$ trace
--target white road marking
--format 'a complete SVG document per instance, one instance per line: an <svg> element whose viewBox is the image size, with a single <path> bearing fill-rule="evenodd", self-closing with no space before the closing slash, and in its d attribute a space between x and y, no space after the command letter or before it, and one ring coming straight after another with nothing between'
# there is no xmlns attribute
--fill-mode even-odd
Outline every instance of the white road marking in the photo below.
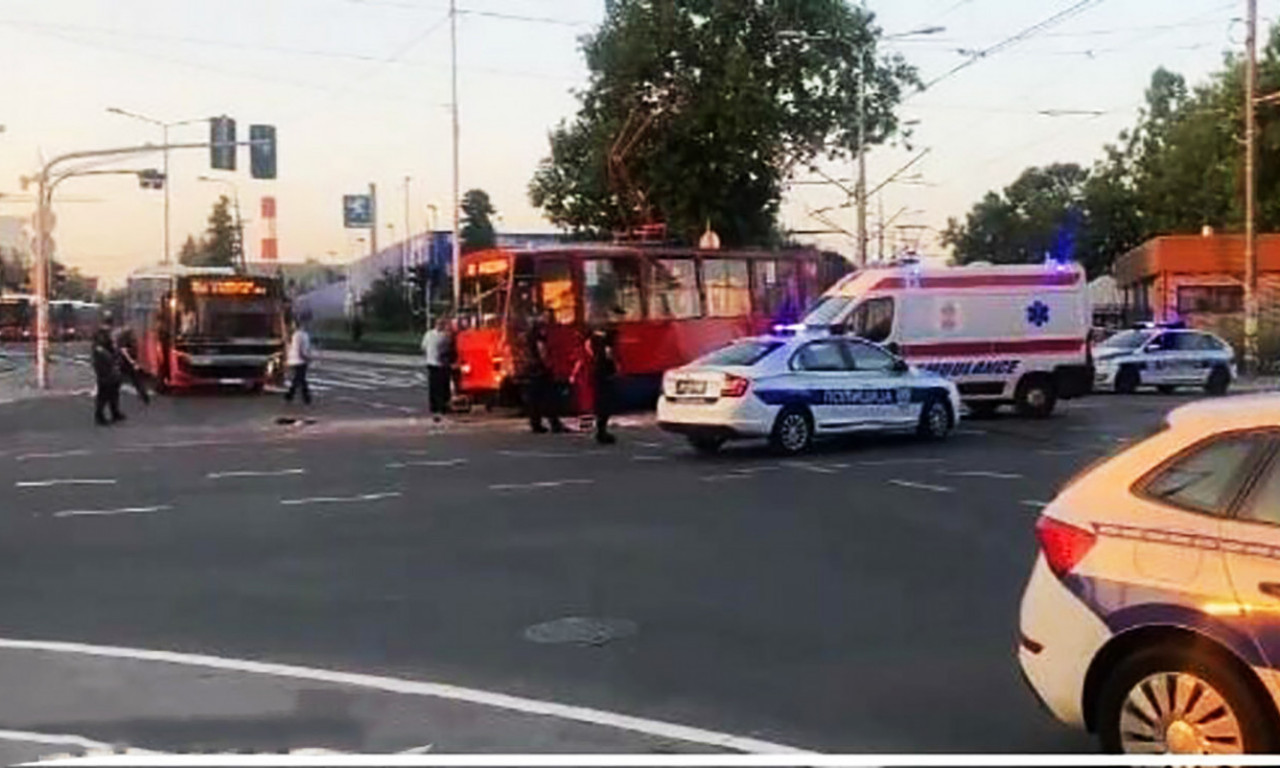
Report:
<svg viewBox="0 0 1280 768"><path fill-rule="evenodd" d="M297 499L284 499L280 501L280 505L295 506L317 504L355 503L381 500L400 497L402 493L396 492L388 492L365 494L348 497L313 497Z"/></svg>
<svg viewBox="0 0 1280 768"><path fill-rule="evenodd" d="M77 735L65 734L55 734L13 730L0 730L0 740L38 744L77 747L87 750L105 750L115 754L116 746ZM133 748L128 751L135 754L159 755L163 753Z"/></svg>
<svg viewBox="0 0 1280 768"><path fill-rule="evenodd" d="M571 485L584 485L593 484L595 480L585 479L568 479L564 480L542 481L529 483L507 484L494 484L489 486L490 490L500 491L513 490L538 489L553 488Z"/></svg>
<svg viewBox="0 0 1280 768"><path fill-rule="evenodd" d="M110 510L73 510L61 511L53 513L52 517L59 518L81 516L108 516L128 514L151 513L171 509L171 505L156 505L158 506L125 508Z"/></svg>
<svg viewBox="0 0 1280 768"><path fill-rule="evenodd" d="M950 493L955 490L949 487L909 481L897 479L889 479L889 483L902 487L929 491L941 493Z"/></svg>
<svg viewBox="0 0 1280 768"><path fill-rule="evenodd" d="M317 377L309 377L308 384L315 383L327 387L335 387L351 389L359 391L377 391L377 387L346 381L337 381L325 378Z"/></svg>
<svg viewBox="0 0 1280 768"><path fill-rule="evenodd" d="M872 460L856 462L860 466L883 466L902 465L921 464L944 463L944 459L932 458L906 458L902 459Z"/></svg>
<svg viewBox="0 0 1280 768"><path fill-rule="evenodd" d="M1011 473L992 471L975 470L967 471L953 471L939 470L940 474L957 477L967 477L984 478L1008 480L1022 479L1023 475L1016 473Z"/></svg>
<svg viewBox="0 0 1280 768"><path fill-rule="evenodd" d="M1049 503L1033 500L1023 500L1018 503L1023 506L1040 509L1047 507Z"/></svg>
<svg viewBox="0 0 1280 768"><path fill-rule="evenodd" d="M812 472L822 474L835 474L836 470L826 467L805 462L792 461L784 463L784 466L795 469L801 469Z"/></svg>
<svg viewBox="0 0 1280 768"><path fill-rule="evenodd" d="M67 485L114 485L118 482L114 479L82 479L70 478L68 479L55 479L32 481L19 481L15 482L15 487L24 488L40 488Z"/></svg>
<svg viewBox="0 0 1280 768"><path fill-rule="evenodd" d="M244 478L251 478L272 477L305 475L307 471L301 467L279 470L238 470L207 473L206 478L211 479Z"/></svg>
<svg viewBox="0 0 1280 768"><path fill-rule="evenodd" d="M15 461L24 461L42 459L55 459L91 455L90 451L86 449L77 449L58 452L38 453L31 453L21 454L15 457Z"/></svg>
<svg viewBox="0 0 1280 768"><path fill-rule="evenodd" d="M462 458L454 458L456 459L396 461L387 463L385 466L392 469L399 469L409 467L454 467L463 465L468 463L468 459Z"/></svg>
<svg viewBox="0 0 1280 768"><path fill-rule="evenodd" d="M506 710L552 717L746 753L808 753L795 747L688 726L577 706L515 696L453 685L256 661L233 659L206 655L67 642L0 638L0 649L24 650L154 662L348 686L408 695L464 702Z"/></svg>
<svg viewBox="0 0 1280 768"><path fill-rule="evenodd" d="M635 444L640 447L653 449L665 447L663 443L659 442L655 442L637 441Z"/></svg>

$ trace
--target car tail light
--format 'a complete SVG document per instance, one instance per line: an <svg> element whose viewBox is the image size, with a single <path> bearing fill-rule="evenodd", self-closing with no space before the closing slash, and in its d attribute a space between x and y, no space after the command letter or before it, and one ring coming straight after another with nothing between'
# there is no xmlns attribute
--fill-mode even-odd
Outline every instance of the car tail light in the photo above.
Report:
<svg viewBox="0 0 1280 768"><path fill-rule="evenodd" d="M731 374L726 374L725 378L720 394L721 397L734 398L744 396L748 390L749 384L749 379Z"/></svg>
<svg viewBox="0 0 1280 768"><path fill-rule="evenodd" d="M1053 573L1060 577L1068 573L1079 563L1095 544L1097 536L1092 532L1047 516L1042 516L1036 526L1036 537L1045 556L1046 562Z"/></svg>

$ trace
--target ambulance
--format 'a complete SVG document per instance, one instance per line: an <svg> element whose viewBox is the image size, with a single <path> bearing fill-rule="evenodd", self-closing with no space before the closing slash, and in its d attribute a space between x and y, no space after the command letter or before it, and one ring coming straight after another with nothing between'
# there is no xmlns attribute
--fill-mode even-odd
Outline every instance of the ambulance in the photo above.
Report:
<svg viewBox="0 0 1280 768"><path fill-rule="evenodd" d="M881 344L919 368L940 374L954 381L967 407L976 415L989 415L1002 405L1011 404L1023 416L1048 417L1059 399L1078 397L1091 391L1094 373L1089 342L1091 311L1085 274L1077 264L1050 261L1043 265L993 265L985 263L958 267L932 267L913 260L872 266L845 276L823 295L803 320L804 327L854 335Z"/></svg>

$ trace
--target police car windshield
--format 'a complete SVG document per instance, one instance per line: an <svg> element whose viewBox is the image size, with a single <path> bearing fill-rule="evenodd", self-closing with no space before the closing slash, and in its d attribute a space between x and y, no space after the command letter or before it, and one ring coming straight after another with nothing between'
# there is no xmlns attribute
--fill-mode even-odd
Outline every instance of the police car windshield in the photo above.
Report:
<svg viewBox="0 0 1280 768"><path fill-rule="evenodd" d="M745 340L714 351L696 360L695 364L699 365L720 366L750 366L756 364L772 352L782 346L782 342L765 340Z"/></svg>
<svg viewBox="0 0 1280 768"><path fill-rule="evenodd" d="M825 296L820 298L804 319L804 324L808 326L829 326L844 313L853 301L852 297L834 296Z"/></svg>
<svg viewBox="0 0 1280 768"><path fill-rule="evenodd" d="M1099 347L1115 349L1135 349L1142 345L1153 333L1149 331L1130 330L1118 333L1102 342Z"/></svg>

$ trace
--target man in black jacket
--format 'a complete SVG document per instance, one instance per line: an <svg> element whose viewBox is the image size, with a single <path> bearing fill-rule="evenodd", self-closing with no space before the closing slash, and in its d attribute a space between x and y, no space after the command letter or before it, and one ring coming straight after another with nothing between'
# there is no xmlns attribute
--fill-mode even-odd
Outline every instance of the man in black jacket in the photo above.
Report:
<svg viewBox="0 0 1280 768"><path fill-rule="evenodd" d="M103 317L102 323L94 335L92 345L92 363L96 381L95 410L95 422L99 425L105 425L124 420L125 416L120 410L119 400L122 374L119 357L111 335L112 317L107 312ZM111 416L109 421L105 415L109 409Z"/></svg>

